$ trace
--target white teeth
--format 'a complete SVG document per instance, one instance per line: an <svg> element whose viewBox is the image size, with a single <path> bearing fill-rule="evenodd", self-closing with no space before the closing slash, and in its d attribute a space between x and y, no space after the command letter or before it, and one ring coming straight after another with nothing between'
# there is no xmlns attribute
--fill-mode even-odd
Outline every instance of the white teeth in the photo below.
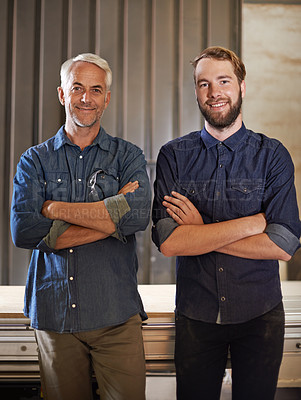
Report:
<svg viewBox="0 0 301 400"><path fill-rule="evenodd" d="M226 103L220 103L216 104L212 104L211 107L216 108L224 106Z"/></svg>

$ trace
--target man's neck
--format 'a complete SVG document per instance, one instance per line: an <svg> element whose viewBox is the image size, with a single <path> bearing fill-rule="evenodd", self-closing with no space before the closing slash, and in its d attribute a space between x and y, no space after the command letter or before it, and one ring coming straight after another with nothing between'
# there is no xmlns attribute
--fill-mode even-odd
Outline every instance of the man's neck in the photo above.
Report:
<svg viewBox="0 0 301 400"><path fill-rule="evenodd" d="M208 132L212 136L218 140L220 141L224 141L235 133L240 129L242 125L242 121L241 117L238 117L233 124L227 127L223 128L218 128L214 127L211 125L205 120L205 127Z"/></svg>
<svg viewBox="0 0 301 400"><path fill-rule="evenodd" d="M71 126L66 123L65 128L65 132L70 141L78 146L83 150L86 147L92 144L97 135L98 135L100 127L100 124L94 125L91 127L81 127L74 125Z"/></svg>

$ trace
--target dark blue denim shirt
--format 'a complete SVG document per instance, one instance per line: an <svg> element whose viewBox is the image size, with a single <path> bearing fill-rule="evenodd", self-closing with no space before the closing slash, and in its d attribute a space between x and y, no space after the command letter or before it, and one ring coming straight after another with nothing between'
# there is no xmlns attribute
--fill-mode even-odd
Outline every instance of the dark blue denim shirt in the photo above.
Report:
<svg viewBox="0 0 301 400"><path fill-rule="evenodd" d="M139 312L145 320L146 316L138 291L136 274L138 267L136 252L135 232L143 230L148 226L151 195L145 160L141 150L136 146L119 138L109 136L102 128L93 143L82 151L66 137L63 126L55 136L43 143L27 150L21 157L14 180L14 189L11 213L11 228L14 245L33 250L26 286L24 314L31 319L31 323L34 328L46 330L76 332L97 329L122 323ZM69 202L86 202L103 200L116 226L115 234L105 239L88 244L57 251L50 247L58 235L68 228L69 224L45 218L40 211L45 200L53 200ZM133 193L116 195L127 182L139 180L139 188Z"/></svg>
<svg viewBox="0 0 301 400"><path fill-rule="evenodd" d="M178 225L169 217L162 204L164 195L169 195L173 189L188 197L200 212L205 224L229 220L262 212L266 213L267 225L266 232L272 241L292 256L300 246L299 238L301 229L294 185L294 167L288 152L280 142L249 130L243 124L241 129L223 142L219 142L204 129L174 140L162 147L158 156L153 209L153 239L158 248ZM276 306L282 300L278 261L274 260L256 260L237 257L215 252L202 255L177 257L177 285L176 308L178 312L191 318L212 323L218 321L223 324L241 323L261 315Z"/></svg>

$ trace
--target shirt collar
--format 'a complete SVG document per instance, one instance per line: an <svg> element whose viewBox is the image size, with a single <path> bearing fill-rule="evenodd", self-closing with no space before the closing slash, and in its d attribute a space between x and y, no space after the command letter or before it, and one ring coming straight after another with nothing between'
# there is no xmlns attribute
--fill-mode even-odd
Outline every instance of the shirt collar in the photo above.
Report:
<svg viewBox="0 0 301 400"><path fill-rule="evenodd" d="M74 145L70 140L65 133L64 126L64 124L58 131L54 139L54 150L57 150L67 144L70 145L74 146ZM101 126L98 134L94 140L91 146L97 145L105 150L109 150L109 136Z"/></svg>
<svg viewBox="0 0 301 400"><path fill-rule="evenodd" d="M242 125L240 129L225 140L224 139L223 144L229 148L230 150L234 151L240 143L244 140L246 135L247 135L247 131L245 126L243 122ZM215 138L207 131L205 127L204 127L201 132L201 137L207 149L208 149L214 146L220 142L219 140Z"/></svg>

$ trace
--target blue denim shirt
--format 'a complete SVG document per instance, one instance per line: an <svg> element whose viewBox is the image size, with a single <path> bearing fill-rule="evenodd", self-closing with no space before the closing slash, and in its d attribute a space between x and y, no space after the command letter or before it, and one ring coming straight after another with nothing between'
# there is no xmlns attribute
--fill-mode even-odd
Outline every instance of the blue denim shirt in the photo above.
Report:
<svg viewBox="0 0 301 400"><path fill-rule="evenodd" d="M200 212L205 224L229 220L262 212L266 214L267 224L266 233L274 243L291 255L300 247L299 239L301 230L294 184L294 169L289 153L279 141L248 130L242 125L241 129L223 142L219 142L204 129L174 140L162 147L158 157L153 210L153 240L159 248L178 225L170 218L162 204L163 196L170 194L173 189L188 197ZM278 261L245 259L215 252L202 255L177 257L177 285L176 310L190 318L212 323L216 322L219 313L220 322L224 324L239 323L247 321L269 311L281 301L281 293Z"/></svg>
<svg viewBox="0 0 301 400"><path fill-rule="evenodd" d="M109 136L102 127L93 144L83 150L71 143L62 127L55 136L43 143L27 150L21 157L14 180L14 189L11 213L11 228L13 240L16 246L33 250L26 286L24 314L29 317L34 328L46 330L76 332L97 329L122 323L139 312L145 320L146 316L138 291L136 274L138 266L135 248L135 232L146 229L149 221L150 199L150 189L145 160L141 150L134 145L119 138ZM69 225L63 222L47 219L40 212L45 200L53 200L69 202L86 202L103 200L116 226L115 234L105 239L88 244L57 251L50 247L55 240ZM130 181L139 180L139 188L133 193L117 195L118 190Z"/></svg>

